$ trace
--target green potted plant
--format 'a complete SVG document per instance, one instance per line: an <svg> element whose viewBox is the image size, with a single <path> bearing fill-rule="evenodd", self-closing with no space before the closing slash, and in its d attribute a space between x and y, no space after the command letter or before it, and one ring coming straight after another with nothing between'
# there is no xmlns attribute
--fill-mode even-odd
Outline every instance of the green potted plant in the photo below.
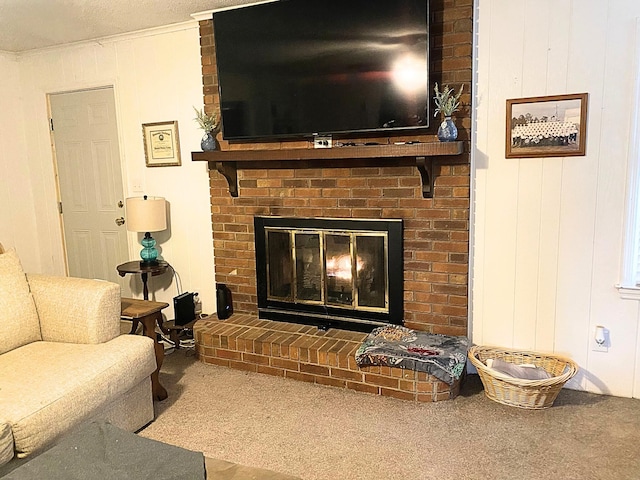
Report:
<svg viewBox="0 0 640 480"><path fill-rule="evenodd" d="M433 98L436 106L434 113L434 117L440 113L444 114L444 119L440 125L438 131L438 139L444 142L456 140L458 133L457 128L451 118L452 114L458 110L460 106L460 100L463 90L463 83L457 93L451 88L446 84L443 89L439 90L438 82L436 83L434 89L435 94Z"/></svg>
<svg viewBox="0 0 640 480"><path fill-rule="evenodd" d="M208 114L202 109L199 110L193 107L196 113L196 117L194 119L205 133L201 141L201 147L203 151L211 151L217 149L215 134L219 126L217 113Z"/></svg>

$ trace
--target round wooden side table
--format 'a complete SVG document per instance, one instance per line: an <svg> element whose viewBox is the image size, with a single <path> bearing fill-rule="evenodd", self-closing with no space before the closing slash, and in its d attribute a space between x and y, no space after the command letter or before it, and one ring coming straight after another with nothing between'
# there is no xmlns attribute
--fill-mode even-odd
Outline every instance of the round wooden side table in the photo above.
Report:
<svg viewBox="0 0 640 480"><path fill-rule="evenodd" d="M149 274L152 276L160 275L166 272L169 267L168 263L164 261L159 261L155 264L147 264L140 261L131 261L117 266L117 270L120 276L123 277L127 274L140 274L143 282L143 296L144 300L149 300L148 287L147 283Z"/></svg>

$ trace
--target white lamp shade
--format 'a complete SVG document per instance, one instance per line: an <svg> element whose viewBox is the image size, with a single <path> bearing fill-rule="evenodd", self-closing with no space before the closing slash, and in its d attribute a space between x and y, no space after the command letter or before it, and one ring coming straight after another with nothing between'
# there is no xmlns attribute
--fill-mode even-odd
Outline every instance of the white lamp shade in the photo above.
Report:
<svg viewBox="0 0 640 480"><path fill-rule="evenodd" d="M144 197L132 197L126 199L126 225L128 231L137 232L155 232L167 229L166 214L166 200L162 197L154 197L146 196Z"/></svg>

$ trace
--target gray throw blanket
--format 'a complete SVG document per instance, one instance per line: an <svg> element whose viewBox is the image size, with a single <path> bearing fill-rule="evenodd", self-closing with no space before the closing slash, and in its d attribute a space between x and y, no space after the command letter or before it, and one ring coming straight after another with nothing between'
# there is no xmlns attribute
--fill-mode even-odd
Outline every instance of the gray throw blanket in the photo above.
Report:
<svg viewBox="0 0 640 480"><path fill-rule="evenodd" d="M358 349L355 356L356 362L359 366L368 366L377 365L409 369L428 373L450 385L460 378L465 367L469 342L466 337L441 335L415 331L395 324L377 328L372 331Z"/></svg>
<svg viewBox="0 0 640 480"><path fill-rule="evenodd" d="M97 422L79 428L65 437L55 446L12 471L2 479L11 480L169 480L192 480L205 479L204 458L202 454L141 437L135 434L121 430L107 423Z"/></svg>

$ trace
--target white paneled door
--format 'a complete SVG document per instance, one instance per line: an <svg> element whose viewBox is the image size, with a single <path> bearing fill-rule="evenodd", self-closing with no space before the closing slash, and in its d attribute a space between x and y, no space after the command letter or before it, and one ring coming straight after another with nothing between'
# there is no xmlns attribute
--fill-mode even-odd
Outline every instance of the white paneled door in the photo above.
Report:
<svg viewBox="0 0 640 480"><path fill-rule="evenodd" d="M124 199L113 88L101 88L90 90L50 95L53 136L61 203L61 213L69 274L76 277L104 279L118 283L124 288L123 294L127 294L128 287L116 271L116 266L128 260L127 234L124 224Z"/></svg>

